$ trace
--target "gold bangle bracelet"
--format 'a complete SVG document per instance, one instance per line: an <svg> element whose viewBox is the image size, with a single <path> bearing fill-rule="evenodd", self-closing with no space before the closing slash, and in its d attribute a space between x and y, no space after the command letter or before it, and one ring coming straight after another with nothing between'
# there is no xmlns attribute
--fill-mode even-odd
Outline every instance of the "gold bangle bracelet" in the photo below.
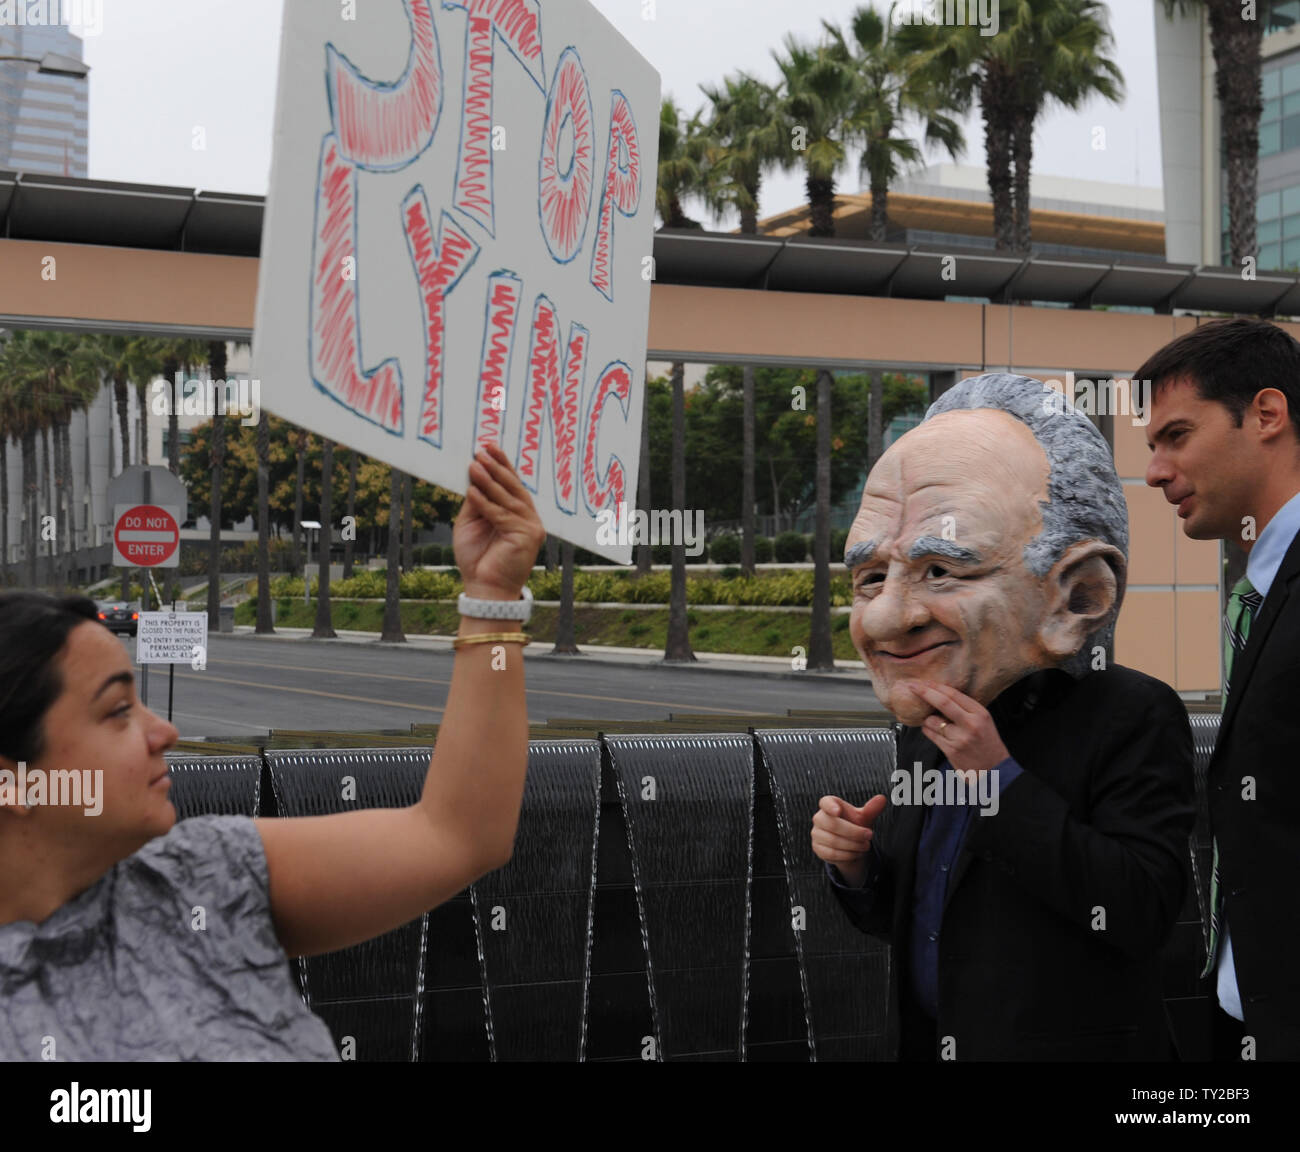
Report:
<svg viewBox="0 0 1300 1152"><path fill-rule="evenodd" d="M459 637L453 641L453 649L458 650L463 646L480 644L513 643L519 643L524 648L532 641L524 632L496 632Z"/></svg>

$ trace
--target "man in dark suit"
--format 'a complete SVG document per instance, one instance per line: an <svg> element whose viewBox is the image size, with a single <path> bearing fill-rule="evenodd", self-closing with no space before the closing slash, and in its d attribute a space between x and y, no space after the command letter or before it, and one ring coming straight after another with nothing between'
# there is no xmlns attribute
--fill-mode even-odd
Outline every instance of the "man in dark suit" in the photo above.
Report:
<svg viewBox="0 0 1300 1152"><path fill-rule="evenodd" d="M1231 591L1225 621L1225 706L1206 780L1214 847L1208 958L1203 975L1213 978L1215 997L1214 1047L1216 1059L1300 1060L1300 776L1296 761L1300 736L1300 470L1300 343L1273 323L1238 319L1202 325L1156 352L1134 376L1148 383L1154 399L1146 436L1153 453L1145 479L1175 505L1188 538L1237 540L1248 555L1246 574Z"/></svg>
<svg viewBox="0 0 1300 1152"><path fill-rule="evenodd" d="M813 820L812 842L840 902L857 927L891 941L889 1040L903 1059L1168 1059L1173 1050L1162 999L1160 956L1186 891L1193 812L1192 741L1185 710L1171 688L1137 672L1107 664L1106 652L1125 586L1127 510L1105 438L1057 394L1028 378L994 374L964 381L934 404L921 425L894 444L873 469L845 549L855 588L850 630L880 699L903 723L891 792L858 806L825 796Z"/></svg>

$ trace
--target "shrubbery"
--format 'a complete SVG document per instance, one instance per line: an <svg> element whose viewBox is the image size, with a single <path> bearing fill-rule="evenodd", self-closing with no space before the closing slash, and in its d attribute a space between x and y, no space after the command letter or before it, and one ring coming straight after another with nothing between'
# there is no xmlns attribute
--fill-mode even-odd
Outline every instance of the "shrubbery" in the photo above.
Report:
<svg viewBox="0 0 1300 1152"><path fill-rule="evenodd" d="M741 556L741 538L733 534L725 534L719 536L712 541L709 550L710 559L715 563L727 565L739 563Z"/></svg>
<svg viewBox="0 0 1300 1152"><path fill-rule="evenodd" d="M808 552L807 538L801 534L791 531L784 532L777 536L774 542L774 552L777 563L800 563L806 560Z"/></svg>

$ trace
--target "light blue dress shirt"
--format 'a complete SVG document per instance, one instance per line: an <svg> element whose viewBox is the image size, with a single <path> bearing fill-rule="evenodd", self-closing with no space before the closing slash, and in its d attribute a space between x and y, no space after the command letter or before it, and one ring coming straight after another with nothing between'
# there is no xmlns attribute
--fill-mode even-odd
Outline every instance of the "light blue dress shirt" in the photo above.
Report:
<svg viewBox="0 0 1300 1152"><path fill-rule="evenodd" d="M1286 553L1300 530L1300 493L1296 493L1271 519L1260 534L1249 554L1246 573L1252 587L1266 599ZM1217 996L1223 1010L1240 1021L1244 1021L1231 946L1230 925L1224 919L1217 972Z"/></svg>

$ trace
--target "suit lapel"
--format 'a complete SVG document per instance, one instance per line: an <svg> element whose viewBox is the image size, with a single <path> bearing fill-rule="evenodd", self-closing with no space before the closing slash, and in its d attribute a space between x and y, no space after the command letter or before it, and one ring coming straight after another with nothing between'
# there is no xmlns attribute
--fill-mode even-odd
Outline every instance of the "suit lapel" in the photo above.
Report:
<svg viewBox="0 0 1300 1152"><path fill-rule="evenodd" d="M1290 584L1300 573L1300 534L1296 535L1286 554L1257 617L1252 620L1246 647L1235 659L1228 697L1216 740L1215 754L1209 768L1213 768L1219 749L1225 745L1225 736L1235 716L1272 627L1282 612L1289 598Z"/></svg>

